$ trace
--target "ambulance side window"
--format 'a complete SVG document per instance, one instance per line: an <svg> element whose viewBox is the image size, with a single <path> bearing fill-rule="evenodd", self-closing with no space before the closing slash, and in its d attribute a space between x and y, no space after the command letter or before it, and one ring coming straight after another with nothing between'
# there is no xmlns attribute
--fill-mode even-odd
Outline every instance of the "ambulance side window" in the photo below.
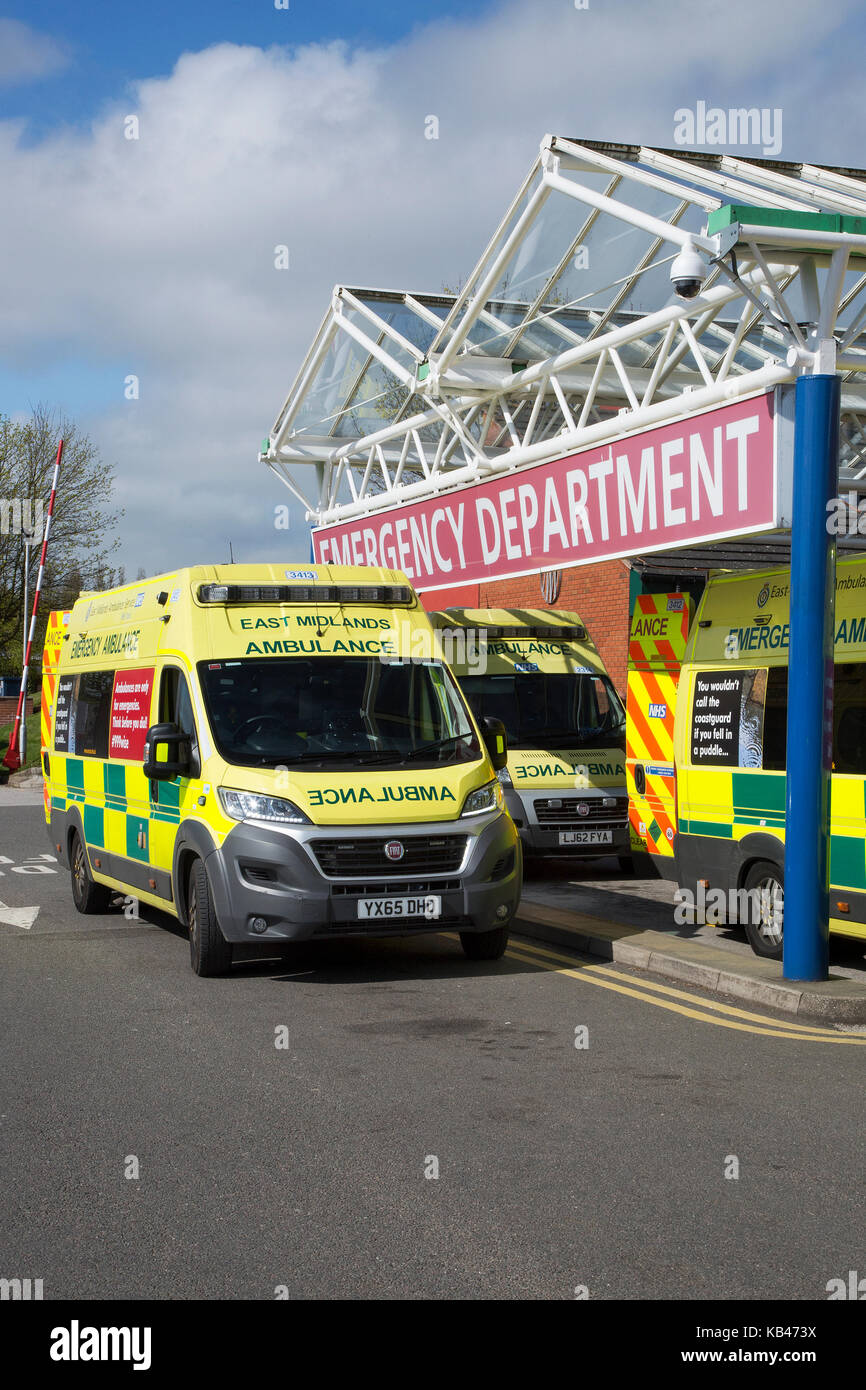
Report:
<svg viewBox="0 0 866 1390"><path fill-rule="evenodd" d="M193 708L186 678L183 672L175 667L165 667L162 674L160 690L159 715L160 722L173 722L185 733L189 735L192 755L191 776L199 776L200 770L197 736Z"/></svg>
<svg viewBox="0 0 866 1390"><path fill-rule="evenodd" d="M114 675L112 671L88 672L78 674L73 692L69 719L68 752L77 755L90 756L105 759L108 755L110 709Z"/></svg>
<svg viewBox="0 0 866 1390"><path fill-rule="evenodd" d="M762 766L765 771L786 771L787 699L788 670L786 666L770 667L767 673L766 699L763 726L763 757Z"/></svg>
<svg viewBox="0 0 866 1390"><path fill-rule="evenodd" d="M835 772L856 775L866 775L866 663L836 664L834 675L834 721L833 766Z"/></svg>

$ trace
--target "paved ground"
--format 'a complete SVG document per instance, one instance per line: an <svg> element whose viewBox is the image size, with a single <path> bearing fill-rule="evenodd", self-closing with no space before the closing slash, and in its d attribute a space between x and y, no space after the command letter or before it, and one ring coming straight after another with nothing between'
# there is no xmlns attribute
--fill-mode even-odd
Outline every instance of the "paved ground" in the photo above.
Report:
<svg viewBox="0 0 866 1390"><path fill-rule="evenodd" d="M561 907L646 929L668 933L671 937L694 941L705 941L746 959L754 957L743 932L733 927L702 925L677 925L674 920L674 884L664 880L623 878L614 858L601 858L587 861L545 861L527 866L523 897L528 901ZM832 973L866 982L866 944L833 936L829 947Z"/></svg>
<svg viewBox="0 0 866 1390"><path fill-rule="evenodd" d="M861 1121L865 1039L842 1031L800 1029L768 1012L728 1011L699 991L659 992L633 974L517 941L502 963L470 965L450 937L298 947L281 959L247 960L223 980L199 980L189 971L187 943L166 915L79 917L71 907L67 877L51 871L37 807L0 807L0 900L13 907L40 906L30 930L0 924L0 1034L5 1062L0 1090L0 1159L6 1195L0 1215L1 1276L43 1278L48 1297L270 1298L280 1284L294 1297L570 1298L580 1285L594 1298L825 1299L827 1281L862 1266L864 1183Z"/></svg>

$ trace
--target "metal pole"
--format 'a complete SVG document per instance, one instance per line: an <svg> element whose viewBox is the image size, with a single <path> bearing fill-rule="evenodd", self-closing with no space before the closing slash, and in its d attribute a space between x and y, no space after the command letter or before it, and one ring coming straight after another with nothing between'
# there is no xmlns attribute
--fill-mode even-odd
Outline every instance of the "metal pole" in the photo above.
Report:
<svg viewBox="0 0 866 1390"><path fill-rule="evenodd" d="M23 714L20 725L19 742L20 761L22 766L26 765L26 707L27 691L23 686L25 675L28 625L29 562L31 535L25 532L24 541L25 555L24 574L23 630L22 663Z"/></svg>
<svg viewBox="0 0 866 1390"><path fill-rule="evenodd" d="M22 677L22 691L19 696L15 720L13 726L8 749L2 764L14 772L20 765L19 734L23 709L22 693L26 686L44 573L45 562L53 515L64 443L62 437L59 442L54 469L37 576L31 618L27 638Z"/></svg>
<svg viewBox="0 0 866 1390"><path fill-rule="evenodd" d="M830 782L832 765L833 687L836 543L827 524L829 500L838 493L838 459L841 392L838 374L801 375L796 381L788 687L785 876L783 975L789 980L820 981L828 979Z"/></svg>

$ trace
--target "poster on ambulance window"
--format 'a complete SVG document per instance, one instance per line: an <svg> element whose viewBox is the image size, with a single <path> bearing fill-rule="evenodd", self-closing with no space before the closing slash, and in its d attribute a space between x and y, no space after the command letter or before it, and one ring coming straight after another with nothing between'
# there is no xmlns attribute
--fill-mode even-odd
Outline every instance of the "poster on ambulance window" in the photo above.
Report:
<svg viewBox="0 0 866 1390"><path fill-rule="evenodd" d="M692 713L691 752L693 766L710 765L760 769L762 763L763 720L767 677L767 669L696 672Z"/></svg>
<svg viewBox="0 0 866 1390"><path fill-rule="evenodd" d="M108 757L115 759L139 761L143 759L145 736L150 723L150 711L154 677L154 668L116 671L112 693Z"/></svg>

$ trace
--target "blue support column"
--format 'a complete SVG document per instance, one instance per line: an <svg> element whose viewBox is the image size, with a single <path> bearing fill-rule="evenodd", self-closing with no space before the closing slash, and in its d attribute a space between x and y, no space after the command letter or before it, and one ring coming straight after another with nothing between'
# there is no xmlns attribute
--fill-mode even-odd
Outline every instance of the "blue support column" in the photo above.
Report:
<svg viewBox="0 0 866 1390"><path fill-rule="evenodd" d="M835 598L835 540L828 527L828 500L837 495L840 404L840 378L836 375L803 375L796 381L788 695L786 821L783 975L787 980L818 981L828 979L829 841Z"/></svg>

